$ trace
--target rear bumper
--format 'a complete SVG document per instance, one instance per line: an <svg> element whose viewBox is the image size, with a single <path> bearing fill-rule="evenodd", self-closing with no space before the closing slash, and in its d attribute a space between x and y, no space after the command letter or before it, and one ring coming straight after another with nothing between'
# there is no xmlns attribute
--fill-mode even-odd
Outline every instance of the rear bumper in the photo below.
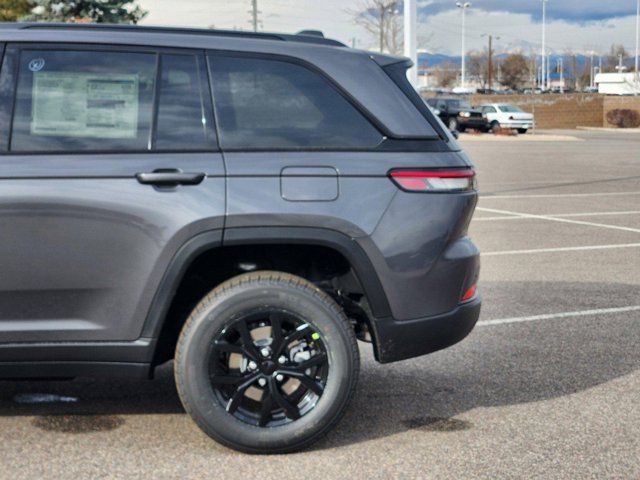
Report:
<svg viewBox="0 0 640 480"><path fill-rule="evenodd" d="M534 128L535 123L532 121L512 120L504 122L500 122L500 124L502 128L507 128L530 129Z"/></svg>
<svg viewBox="0 0 640 480"><path fill-rule="evenodd" d="M405 321L400 321L390 318L372 320L373 333L375 344L375 352L377 360L382 363L388 363L428 354L448 347L457 343L465 338L473 329L479 318L481 307L481 297L477 296L468 302L461 304L454 310L440 315Z"/></svg>

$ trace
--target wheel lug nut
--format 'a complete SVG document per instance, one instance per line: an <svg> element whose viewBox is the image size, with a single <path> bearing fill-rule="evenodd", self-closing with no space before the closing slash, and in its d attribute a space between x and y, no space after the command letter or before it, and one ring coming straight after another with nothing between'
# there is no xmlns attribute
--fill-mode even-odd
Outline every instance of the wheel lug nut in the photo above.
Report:
<svg viewBox="0 0 640 480"><path fill-rule="evenodd" d="M265 347L261 349L261 355L264 357L268 357L270 355L270 351L269 348Z"/></svg>
<svg viewBox="0 0 640 480"><path fill-rule="evenodd" d="M286 357L284 356L280 356L278 359L278 363L283 364L286 362Z"/></svg>
<svg viewBox="0 0 640 480"><path fill-rule="evenodd" d="M251 360L248 364L248 369L250 370L254 370L258 367L257 366L256 362L252 361Z"/></svg>
<svg viewBox="0 0 640 480"><path fill-rule="evenodd" d="M276 375L276 380L280 382L282 382L284 378L285 377L281 374L277 374L279 375Z"/></svg>
<svg viewBox="0 0 640 480"><path fill-rule="evenodd" d="M262 387L264 387L265 386L267 382L266 379L262 378L261 377L258 381L259 385Z"/></svg>

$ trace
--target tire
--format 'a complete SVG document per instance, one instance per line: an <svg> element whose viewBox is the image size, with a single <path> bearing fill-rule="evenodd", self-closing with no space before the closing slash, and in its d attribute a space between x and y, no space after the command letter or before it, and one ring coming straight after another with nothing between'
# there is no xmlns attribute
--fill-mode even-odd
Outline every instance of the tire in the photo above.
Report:
<svg viewBox="0 0 640 480"><path fill-rule="evenodd" d="M490 130L495 134L499 133L501 129L500 123L498 121L494 120L490 125Z"/></svg>
<svg viewBox="0 0 640 480"><path fill-rule="evenodd" d="M528 130L529 129L524 128L521 128L517 129L518 133L521 134L526 134Z"/></svg>
<svg viewBox="0 0 640 480"><path fill-rule="evenodd" d="M340 420L355 391L359 369L359 356L355 334L343 311L333 299L305 279L280 272L261 271L240 275L218 286L198 304L184 325L177 346L175 361L175 376L178 392L185 408L199 427L214 440L231 448L248 453L286 453L303 449L320 439Z"/></svg>
<svg viewBox="0 0 640 480"><path fill-rule="evenodd" d="M464 133L466 131L466 127L462 126L458 126L458 130L460 133Z"/></svg>
<svg viewBox="0 0 640 480"><path fill-rule="evenodd" d="M455 131L459 130L459 125L458 121L454 118L450 118L448 122L448 127L450 131Z"/></svg>

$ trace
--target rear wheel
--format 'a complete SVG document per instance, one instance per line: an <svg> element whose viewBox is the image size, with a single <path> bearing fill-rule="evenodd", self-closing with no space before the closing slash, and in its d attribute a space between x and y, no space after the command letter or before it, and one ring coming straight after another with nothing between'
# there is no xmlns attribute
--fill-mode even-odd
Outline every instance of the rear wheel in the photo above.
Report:
<svg viewBox="0 0 640 480"><path fill-rule="evenodd" d="M499 133L501 130L501 126L499 122L495 120L490 124L490 128L493 133Z"/></svg>
<svg viewBox="0 0 640 480"><path fill-rule="evenodd" d="M355 389L359 366L358 351L354 332L340 307L327 295L302 278L278 272L256 272L237 277L213 290L196 308L183 328L176 352L175 369L177 387L185 408L202 430L214 439L232 448L251 453L284 453L304 448L321 437L340 419Z"/></svg>
<svg viewBox="0 0 640 480"><path fill-rule="evenodd" d="M459 124L456 118L450 118L448 122L448 127L450 131L457 131L459 128Z"/></svg>

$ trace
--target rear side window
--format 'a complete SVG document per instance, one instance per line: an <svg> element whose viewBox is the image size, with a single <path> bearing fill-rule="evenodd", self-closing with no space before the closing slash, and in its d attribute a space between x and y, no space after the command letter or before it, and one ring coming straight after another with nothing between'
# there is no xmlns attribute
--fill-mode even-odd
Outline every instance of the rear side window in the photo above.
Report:
<svg viewBox="0 0 640 480"><path fill-rule="evenodd" d="M147 150L150 144L156 71L156 55L143 53L36 50L23 50L20 55L16 99L10 145L12 151L80 151Z"/></svg>
<svg viewBox="0 0 640 480"><path fill-rule="evenodd" d="M209 59L213 84L214 102L221 144L223 148L238 149L341 148L370 148L379 144L383 139L379 131L323 76L303 66L285 61L258 58L211 55Z"/></svg>
<svg viewBox="0 0 640 480"><path fill-rule="evenodd" d="M195 55L181 55L167 54L161 56L161 69L155 149L160 150L206 150L214 148L216 143L213 127L210 96L206 87L206 74Z"/></svg>

